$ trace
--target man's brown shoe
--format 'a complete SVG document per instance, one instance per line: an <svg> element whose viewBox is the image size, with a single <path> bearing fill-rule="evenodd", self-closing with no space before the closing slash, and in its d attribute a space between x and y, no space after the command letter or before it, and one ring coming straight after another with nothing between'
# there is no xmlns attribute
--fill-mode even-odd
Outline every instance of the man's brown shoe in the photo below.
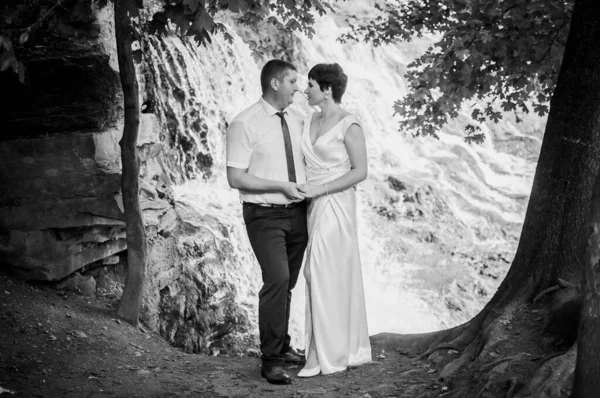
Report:
<svg viewBox="0 0 600 398"><path fill-rule="evenodd" d="M267 366L263 365L261 369L261 374L269 383L274 384L291 384L292 380L290 377L281 366Z"/></svg>
<svg viewBox="0 0 600 398"><path fill-rule="evenodd" d="M284 358L285 363L302 365L301 364L306 364L306 357L295 350L291 347L289 347L287 351L282 354Z"/></svg>

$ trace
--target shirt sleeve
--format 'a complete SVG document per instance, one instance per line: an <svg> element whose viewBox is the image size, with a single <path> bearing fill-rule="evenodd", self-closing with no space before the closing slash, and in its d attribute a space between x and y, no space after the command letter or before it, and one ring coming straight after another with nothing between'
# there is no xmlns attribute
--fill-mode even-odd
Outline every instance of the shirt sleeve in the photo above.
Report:
<svg viewBox="0 0 600 398"><path fill-rule="evenodd" d="M226 165L232 167L243 169L247 169L249 166L252 153L251 136L251 129L246 123L238 120L232 122L227 131L226 138Z"/></svg>

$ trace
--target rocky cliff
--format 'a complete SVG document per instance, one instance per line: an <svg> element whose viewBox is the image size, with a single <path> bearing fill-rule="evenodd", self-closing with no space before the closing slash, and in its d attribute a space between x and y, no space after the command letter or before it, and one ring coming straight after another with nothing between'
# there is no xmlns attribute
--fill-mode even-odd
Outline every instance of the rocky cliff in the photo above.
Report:
<svg viewBox="0 0 600 398"><path fill-rule="evenodd" d="M2 110L3 132L0 141L0 263L4 270L28 280L51 282L60 288L71 288L87 294L95 294L97 278L100 287L113 286L118 296L126 261L126 245L123 208L120 191L121 167L119 140L122 133L122 95L118 78L111 9L97 10L94 19L87 24L66 25L40 33L19 54L26 66L25 84L21 84L11 72L0 73L3 96L14 99ZM179 106L190 109L185 125L178 125L171 104L159 101L166 87L157 79L179 79L174 73L158 75L162 65L149 66L145 62L139 72L143 108L138 145L141 163L141 185L140 196L150 247L146 293L144 298L142 321L173 343L191 352L218 351L221 346L240 347L244 339L253 344L252 338L247 336L250 315L237 303L235 290L240 278L227 271L235 268L228 229L214 218L204 217L193 203L175 203L171 183L210 172L211 162L201 101L191 92L184 93L178 84L170 84L177 99L192 98L194 102L181 102ZM164 46L163 39L153 39L149 44L153 54Z"/></svg>

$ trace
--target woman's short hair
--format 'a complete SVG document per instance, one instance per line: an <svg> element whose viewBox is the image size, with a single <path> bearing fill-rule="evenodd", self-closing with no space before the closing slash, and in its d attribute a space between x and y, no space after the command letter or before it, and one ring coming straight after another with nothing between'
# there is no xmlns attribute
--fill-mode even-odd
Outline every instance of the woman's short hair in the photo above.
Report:
<svg viewBox="0 0 600 398"><path fill-rule="evenodd" d="M281 80L282 78L288 70L292 70L297 71L295 66L289 62L283 60L277 59L272 59L265 64L262 69L260 78L261 80L261 86L263 94L267 91L270 86L270 81L274 78Z"/></svg>
<svg viewBox="0 0 600 398"><path fill-rule="evenodd" d="M346 89L348 78L339 64L334 63L332 64L317 64L308 72L308 78L314 80L318 83L321 90L324 91L331 87L333 100L337 103L340 103L343 95Z"/></svg>

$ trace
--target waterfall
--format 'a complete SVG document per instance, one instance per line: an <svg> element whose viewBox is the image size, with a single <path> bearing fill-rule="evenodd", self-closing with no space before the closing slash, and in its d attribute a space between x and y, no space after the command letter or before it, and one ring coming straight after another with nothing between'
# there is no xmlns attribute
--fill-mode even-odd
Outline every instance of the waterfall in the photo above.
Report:
<svg viewBox="0 0 600 398"><path fill-rule="evenodd" d="M368 179L359 186L359 225L370 334L385 332L413 333L430 331L458 324L472 317L491 297L507 271L516 247L530 191L545 120L531 115L522 115L519 121L507 114L500 123L483 126L488 139L481 145L467 145L463 139L463 127L470 119L467 106L458 119L440 132L440 139L416 138L399 130L393 115L393 104L408 91L403 74L411 60L424 51L433 38L426 37L407 44L375 48L365 43L340 44L335 39L347 29L345 21L350 6L340 4L339 13L317 18L313 40L298 35L294 41L301 91L306 87L306 73L312 65L322 62L338 62L349 76L349 84L341 105L362 120L367 140L370 172ZM262 62L255 62L241 36L232 27L233 45L218 36L206 48L175 37L149 40L150 75L145 78L155 94L151 106L163 125L162 141L167 143L164 169L175 183L174 194L179 211L191 222L200 224L209 220L216 239L229 244L227 253L212 263L231 279L236 301L256 317L257 292L260 287L260 271L249 245L243 225L237 192L227 186L225 171L225 133L228 123L239 112L258 100L260 93L259 75ZM296 345L303 346L304 287L302 279L294 292L292 331ZM306 99L298 92L294 106L304 112L310 112Z"/></svg>

